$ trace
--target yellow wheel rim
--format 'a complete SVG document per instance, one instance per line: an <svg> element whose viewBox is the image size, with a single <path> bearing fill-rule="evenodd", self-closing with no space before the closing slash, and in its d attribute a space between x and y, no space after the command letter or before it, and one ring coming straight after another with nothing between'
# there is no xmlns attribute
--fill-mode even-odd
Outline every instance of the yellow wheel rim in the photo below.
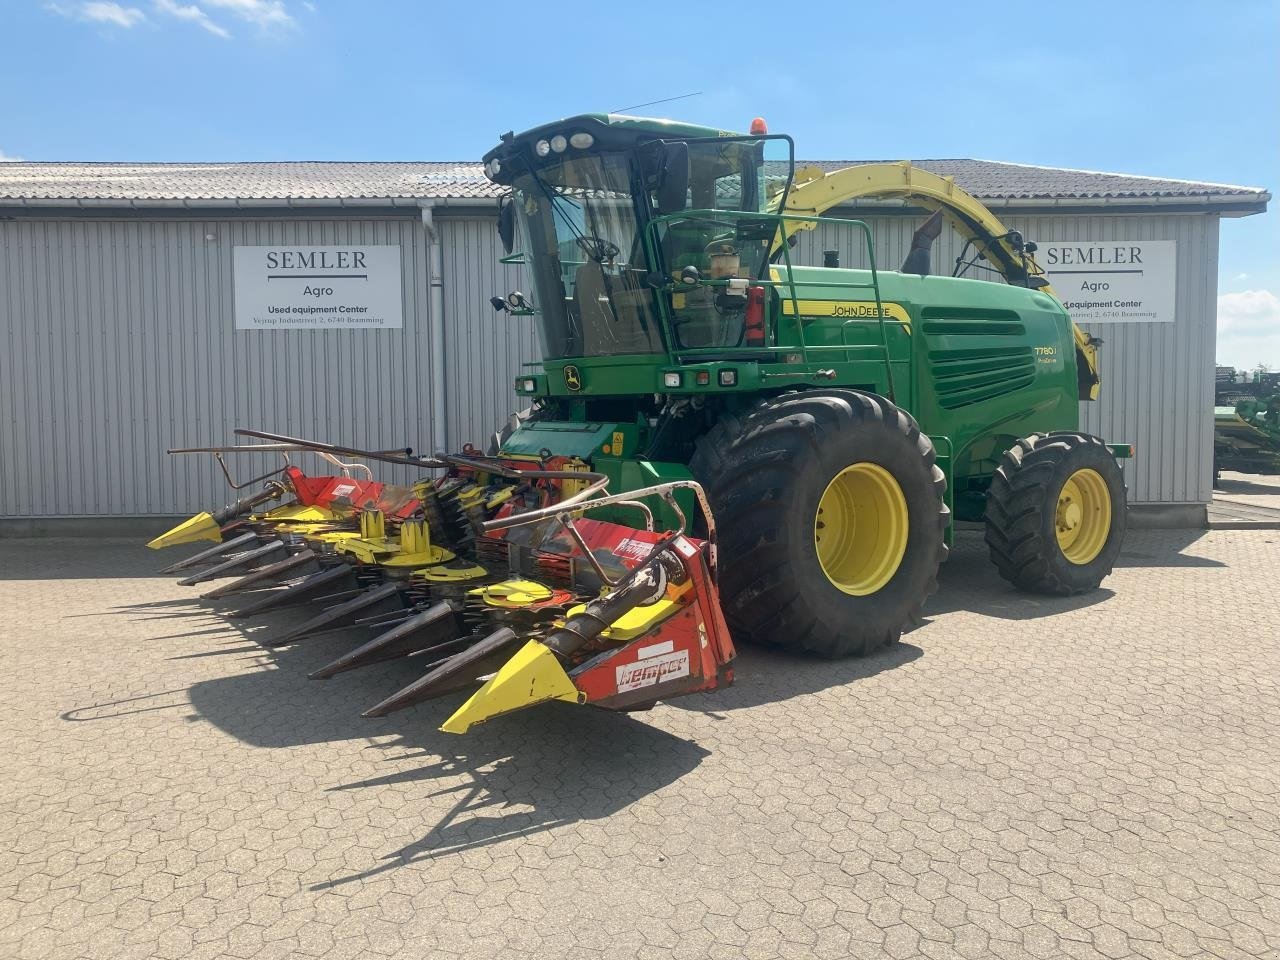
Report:
<svg viewBox="0 0 1280 960"><path fill-rule="evenodd" d="M1110 495L1106 482L1096 470L1086 468L1075 471L1065 482L1059 494L1055 512L1055 526L1057 542L1066 559L1075 565L1084 565L1096 558L1106 544L1112 525L1112 511Z"/></svg>
<svg viewBox="0 0 1280 960"><path fill-rule="evenodd" d="M908 512L905 498L897 481L884 467L863 461L847 467L830 481L819 502L814 523L815 548L821 567L832 584L846 594L861 596L872 594L884 587L898 570L906 550L908 535Z"/></svg>

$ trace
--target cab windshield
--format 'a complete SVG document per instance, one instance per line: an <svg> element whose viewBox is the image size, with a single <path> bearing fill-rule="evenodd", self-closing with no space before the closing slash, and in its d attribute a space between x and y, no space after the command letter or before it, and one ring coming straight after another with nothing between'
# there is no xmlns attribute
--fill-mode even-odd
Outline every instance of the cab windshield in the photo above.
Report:
<svg viewBox="0 0 1280 960"><path fill-rule="evenodd" d="M625 154L604 154L573 158L520 176L513 182L513 198L542 321L543 354L546 359L664 352L653 291L642 283L647 274L633 196L630 166Z"/></svg>
<svg viewBox="0 0 1280 960"><path fill-rule="evenodd" d="M689 185L684 209L698 214L663 218L653 229L667 274L676 278L690 267L704 280L721 281L731 278L755 280L766 274L776 223L752 215L768 210L779 200L790 176L789 153L787 163L765 163L765 141L756 139L724 139L689 142ZM698 284L681 291L672 299L671 330L674 349L742 347L745 336L745 298L726 295L722 287Z"/></svg>

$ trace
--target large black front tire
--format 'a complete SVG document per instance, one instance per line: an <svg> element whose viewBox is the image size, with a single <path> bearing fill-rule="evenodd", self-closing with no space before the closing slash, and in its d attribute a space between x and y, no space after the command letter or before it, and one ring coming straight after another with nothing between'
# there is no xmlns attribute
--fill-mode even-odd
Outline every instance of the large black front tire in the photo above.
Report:
<svg viewBox="0 0 1280 960"><path fill-rule="evenodd" d="M946 553L944 537L949 520L943 472L936 466L933 446L910 415L880 396L842 389L795 392L764 401L744 416L724 416L700 441L689 467L708 492L719 535L721 605L735 639L797 649L831 657L869 654L898 640L904 628L918 622L925 599L937 589L937 571ZM858 463L894 479L905 504L905 550L888 580L871 593L855 595L837 586L818 557L818 508L834 478ZM868 529L879 521L866 517Z"/></svg>
<svg viewBox="0 0 1280 960"><path fill-rule="evenodd" d="M985 521L989 555L1002 577L1020 589L1030 592L1057 595L1072 595L1095 589L1112 571L1121 548L1127 517L1124 477L1118 462L1100 438L1075 432L1036 433L1017 442L1003 457L988 491ZM1069 518L1062 516L1063 490L1069 480L1083 471L1095 473L1105 484L1106 510L1105 528L1097 530L1101 545L1097 553L1083 562L1071 560L1058 533Z"/></svg>

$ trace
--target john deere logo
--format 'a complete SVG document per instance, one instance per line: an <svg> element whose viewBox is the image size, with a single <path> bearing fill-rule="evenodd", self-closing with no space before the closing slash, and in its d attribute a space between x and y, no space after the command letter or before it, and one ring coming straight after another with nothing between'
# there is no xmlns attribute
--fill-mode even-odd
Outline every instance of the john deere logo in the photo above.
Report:
<svg viewBox="0 0 1280 960"><path fill-rule="evenodd" d="M577 392L581 390L582 384L579 369L574 365L568 365L563 368L563 373L566 385L570 391Z"/></svg>

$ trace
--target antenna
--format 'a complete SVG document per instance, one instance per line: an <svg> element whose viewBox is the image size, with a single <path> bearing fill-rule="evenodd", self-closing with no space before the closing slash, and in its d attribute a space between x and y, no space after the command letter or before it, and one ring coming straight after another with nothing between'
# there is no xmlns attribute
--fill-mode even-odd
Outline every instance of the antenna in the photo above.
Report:
<svg viewBox="0 0 1280 960"><path fill-rule="evenodd" d="M633 105L608 111L615 114L644 107L666 103L702 95L702 90L681 95Z"/></svg>

